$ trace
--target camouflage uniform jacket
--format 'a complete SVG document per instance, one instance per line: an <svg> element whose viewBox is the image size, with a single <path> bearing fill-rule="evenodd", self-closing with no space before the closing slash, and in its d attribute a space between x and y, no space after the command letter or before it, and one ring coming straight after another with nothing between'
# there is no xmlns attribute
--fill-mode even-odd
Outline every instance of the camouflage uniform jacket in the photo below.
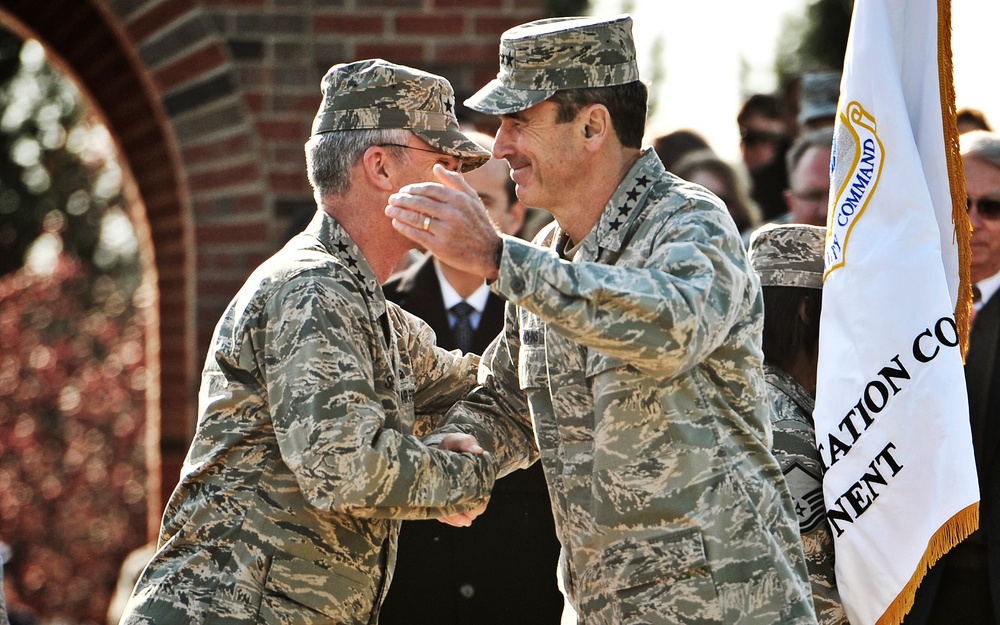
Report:
<svg viewBox="0 0 1000 625"><path fill-rule="evenodd" d="M2 560L0 560L0 625L9 625L8 612L7 612L5 596L3 589L3 583Z"/></svg>
<svg viewBox="0 0 1000 625"><path fill-rule="evenodd" d="M529 410L551 497L562 550L561 581L582 623L815 623L805 566L789 494L770 450L770 422L761 363L762 302L759 285L731 218L717 197L666 172L653 151L647 148L620 185L570 263L559 256L564 239L555 224L539 233L533 245L506 238L496 290L509 299L504 331L487 350L480 368L481 388L450 412L449 427L478 433L480 443L496 452L504 472L535 457L534 442L522 435Z"/></svg>
<svg viewBox="0 0 1000 625"><path fill-rule="evenodd" d="M839 625L848 623L837 589L834 570L834 550L833 539L825 515L822 487L823 471L820 456L815 443L815 429L812 418L815 401L800 384L785 371L766 363L764 369L768 393L772 406L773 450L784 474L796 509L818 620L821 625Z"/></svg>
<svg viewBox="0 0 1000 625"><path fill-rule="evenodd" d="M434 347L433 331L421 321L386 301L371 269L351 239L333 219L319 212L307 229L254 272L226 310L215 331L202 379L197 429L177 487L165 511L157 552L143 573L130 600L123 623L183 624L363 624L374 623L394 565L399 520L456 514L485 501L497 471L492 458L428 448L412 435L417 414L439 414L473 388L478 360Z"/></svg>

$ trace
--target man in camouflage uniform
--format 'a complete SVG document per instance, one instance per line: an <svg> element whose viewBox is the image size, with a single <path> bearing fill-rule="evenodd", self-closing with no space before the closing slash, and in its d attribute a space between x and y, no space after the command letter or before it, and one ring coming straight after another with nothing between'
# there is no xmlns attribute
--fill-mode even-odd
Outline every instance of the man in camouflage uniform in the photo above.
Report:
<svg viewBox="0 0 1000 625"><path fill-rule="evenodd" d="M532 244L497 234L482 217L483 210L461 177L435 168L440 184L414 184L393 195L386 210L397 228L446 262L480 273L509 302L504 331L484 354L479 389L451 412L449 429L471 433L499 459L503 473L532 461L537 452L523 425L529 411L549 487L561 548L561 579L569 604L583 623L815 623L808 580L788 490L770 450L771 434L759 345L763 310L760 291L734 223L719 198L666 172L651 148L641 149L646 109L646 88L639 79L629 16L611 19L575 18L536 21L507 31L500 40L500 75L465 103L502 119L492 153L509 161L521 201L551 211L557 223L541 231Z"/></svg>
<svg viewBox="0 0 1000 625"><path fill-rule="evenodd" d="M763 334L764 370L768 394L772 404L773 450L788 484L798 518L818 622L823 625L839 625L848 623L838 592L835 578L833 537L826 519L822 485L824 470L815 441L815 429L812 416L815 403L820 313L821 309L826 228L802 224L765 225L752 234L749 250L750 263L760 278L764 300L765 318Z"/></svg>
<svg viewBox="0 0 1000 625"><path fill-rule="evenodd" d="M322 81L324 97L305 150L319 210L307 229L254 271L216 327L203 375L197 429L177 487L166 508L157 551L138 582L121 621L128 624L373 623L391 577L399 520L468 514L454 521L467 524L488 496L497 469L491 456L429 448L412 435L418 415L439 414L473 387L477 360L434 347L434 335L427 325L384 300L380 285L412 244L393 230L383 211L389 195L404 184L430 179L435 163L451 169L480 166L490 155L458 131L452 87L442 78L378 59L334 66ZM446 449L478 451L467 436Z"/></svg>

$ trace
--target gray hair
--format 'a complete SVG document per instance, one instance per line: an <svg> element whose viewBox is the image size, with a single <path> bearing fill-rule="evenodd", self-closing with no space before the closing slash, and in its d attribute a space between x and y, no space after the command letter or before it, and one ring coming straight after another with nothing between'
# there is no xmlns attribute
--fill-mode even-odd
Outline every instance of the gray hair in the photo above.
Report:
<svg viewBox="0 0 1000 625"><path fill-rule="evenodd" d="M961 155L965 158L975 158L1000 168L1000 134L981 130L967 132L960 136Z"/></svg>
<svg viewBox="0 0 1000 625"><path fill-rule="evenodd" d="M832 148L834 136L834 128L830 126L804 133L798 137L789 149L786 155L787 174L791 176L797 166L805 153L809 149L813 147L819 147Z"/></svg>
<svg viewBox="0 0 1000 625"><path fill-rule="evenodd" d="M308 177L317 201L326 196L343 194L349 190L351 181L351 170L367 149L374 145L393 143L407 145L411 132L403 129L363 129L334 131L314 135L305 143L305 152ZM406 149L395 147L389 147L397 157L404 159L410 158Z"/></svg>

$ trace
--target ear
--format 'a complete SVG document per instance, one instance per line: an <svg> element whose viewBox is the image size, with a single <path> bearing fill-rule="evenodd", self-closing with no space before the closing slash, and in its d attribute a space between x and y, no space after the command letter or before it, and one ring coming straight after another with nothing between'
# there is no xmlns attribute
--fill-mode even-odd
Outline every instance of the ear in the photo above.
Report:
<svg viewBox="0 0 1000 625"><path fill-rule="evenodd" d="M608 109L603 104L590 104L580 110L578 119L581 126L581 132L584 138L584 145L593 150L598 148L613 135L613 127Z"/></svg>
<svg viewBox="0 0 1000 625"><path fill-rule="evenodd" d="M379 146L370 146L362 155L360 164L369 183L376 188L391 193L395 191L397 187L393 186L393 174L397 163L393 159L386 148Z"/></svg>
<svg viewBox="0 0 1000 625"><path fill-rule="evenodd" d="M811 300L810 296L807 295L802 298L799 303L798 312L798 317L803 324L809 324L810 318L808 310Z"/></svg>

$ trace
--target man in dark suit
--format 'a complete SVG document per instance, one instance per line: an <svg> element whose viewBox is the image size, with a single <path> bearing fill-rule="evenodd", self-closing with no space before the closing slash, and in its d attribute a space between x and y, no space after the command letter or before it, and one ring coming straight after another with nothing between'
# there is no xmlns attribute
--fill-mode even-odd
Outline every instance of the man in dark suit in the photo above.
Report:
<svg viewBox="0 0 1000 625"><path fill-rule="evenodd" d="M459 624L480 625L558 625L564 601L557 587L555 572L559 548L540 462L518 471L496 482L487 510L468 528L456 528L437 521L402 523L395 573L379 619L381 625ZM434 329L439 346L480 354L503 328L504 301L487 287L481 277L441 263L429 254L382 285L386 298L427 322ZM516 234L524 223L525 207L516 197L507 161L493 158L486 165L466 176L499 228L506 234ZM489 150L494 139L478 132L466 133Z"/></svg>
<svg viewBox="0 0 1000 625"><path fill-rule="evenodd" d="M904 622L908 625L992 625L1000 623L1000 364L997 357L1000 350L1000 134L976 131L961 136L968 196L969 217L973 228L971 243L971 278L974 285L974 316L965 366L972 435L981 495L980 508L980 528L948 553L931 569L917 593L914 606Z"/></svg>

